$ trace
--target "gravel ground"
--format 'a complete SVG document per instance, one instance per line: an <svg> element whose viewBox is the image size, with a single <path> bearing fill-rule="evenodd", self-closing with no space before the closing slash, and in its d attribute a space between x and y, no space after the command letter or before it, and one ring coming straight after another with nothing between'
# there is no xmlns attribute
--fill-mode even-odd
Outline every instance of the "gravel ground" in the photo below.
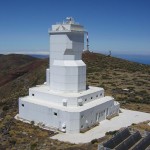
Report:
<svg viewBox="0 0 150 150"><path fill-rule="evenodd" d="M97 126L90 130L85 133L70 134L66 133L60 133L56 135L51 137L53 139L58 139L58 140L67 142L79 144L80 143L86 143L91 141L91 140L100 138L104 136L106 132L110 131L119 130L120 128L129 126L134 123L139 123L141 122L150 120L150 113L145 113L137 111L133 111L124 109L121 109L122 113L118 114L120 115L113 118L110 120L105 120L101 122L99 126Z"/></svg>

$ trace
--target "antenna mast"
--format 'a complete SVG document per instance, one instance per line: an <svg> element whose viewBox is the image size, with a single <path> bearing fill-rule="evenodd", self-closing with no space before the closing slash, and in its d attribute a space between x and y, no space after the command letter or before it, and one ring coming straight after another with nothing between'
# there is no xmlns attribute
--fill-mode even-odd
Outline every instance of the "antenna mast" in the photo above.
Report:
<svg viewBox="0 0 150 150"><path fill-rule="evenodd" d="M87 51L89 51L89 43L88 32L86 32L87 34L87 40L86 38L87 42L87 46L86 44L87 48Z"/></svg>

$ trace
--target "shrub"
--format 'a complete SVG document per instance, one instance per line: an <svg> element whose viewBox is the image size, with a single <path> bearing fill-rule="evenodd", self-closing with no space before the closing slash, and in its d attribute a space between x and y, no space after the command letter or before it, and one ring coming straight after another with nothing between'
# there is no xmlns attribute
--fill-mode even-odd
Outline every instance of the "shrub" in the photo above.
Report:
<svg viewBox="0 0 150 150"><path fill-rule="evenodd" d="M16 140L15 139L11 139L9 142L10 144L15 145L16 144Z"/></svg>
<svg viewBox="0 0 150 150"><path fill-rule="evenodd" d="M98 143L98 139L93 139L91 142L91 144L93 144Z"/></svg>
<svg viewBox="0 0 150 150"><path fill-rule="evenodd" d="M31 146L31 150L33 150L37 147L37 143L32 143Z"/></svg>
<svg viewBox="0 0 150 150"><path fill-rule="evenodd" d="M134 123L132 123L132 126L137 125Z"/></svg>
<svg viewBox="0 0 150 150"><path fill-rule="evenodd" d="M106 132L106 135L113 135L117 133L119 131L117 130L113 131Z"/></svg>
<svg viewBox="0 0 150 150"><path fill-rule="evenodd" d="M5 111L9 110L9 106L7 105L3 107L3 111Z"/></svg>
<svg viewBox="0 0 150 150"><path fill-rule="evenodd" d="M34 125L36 123L33 121L31 121L31 125Z"/></svg>

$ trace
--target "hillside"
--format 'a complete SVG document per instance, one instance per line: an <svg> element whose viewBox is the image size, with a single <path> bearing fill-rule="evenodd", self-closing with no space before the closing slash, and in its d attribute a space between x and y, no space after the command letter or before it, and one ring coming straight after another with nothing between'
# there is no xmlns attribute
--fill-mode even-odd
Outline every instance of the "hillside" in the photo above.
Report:
<svg viewBox="0 0 150 150"><path fill-rule="evenodd" d="M18 149L34 149L37 147L40 149L49 149L50 146L53 150L60 149L68 149L91 149L97 149L97 144L88 143L88 144L77 145L61 142L54 140L47 138L54 133L53 132L45 131L37 127L17 121L13 117L17 114L18 110L18 97L23 96L28 94L28 88L45 82L45 71L48 66L48 59L40 59L34 58L30 56L20 55L0 55L0 120L0 149L13 149L11 148ZM83 53L83 59L87 66L87 84L90 85L99 86L104 88L106 93L105 95L111 95L115 97L117 101L121 102L121 107L136 110L148 112L150 113L150 66L131 62L116 58L94 53ZM99 139L99 141L105 140L107 137L102 138L104 139ZM150 131L150 128L147 129Z"/></svg>
<svg viewBox="0 0 150 150"><path fill-rule="evenodd" d="M0 86L2 86L10 81L11 81L27 72L27 69L23 69L23 67L35 60L36 60L36 59L29 56L23 55L12 54L11 55L7 55L7 56L4 55L0 55L0 71L1 69L0 76Z"/></svg>
<svg viewBox="0 0 150 150"><path fill-rule="evenodd" d="M45 69L47 65L47 60L38 59L30 56L20 55L3 55L2 58L0 56L0 70L1 68L0 77L0 102L5 101L5 99L8 100L11 98L17 98L20 94L22 95L26 95L29 87L34 86L37 84L40 84L44 82L45 78Z"/></svg>
<svg viewBox="0 0 150 150"><path fill-rule="evenodd" d="M148 112L150 112L150 105L146 104L150 104L150 65L144 65L127 61L128 60L123 60L118 58L110 57L103 55L94 53L90 53L88 54L84 54L82 59L86 62L87 66L87 84L97 86L103 87L105 89L106 95L112 95L118 101L120 101L122 107L128 108L130 109Z"/></svg>

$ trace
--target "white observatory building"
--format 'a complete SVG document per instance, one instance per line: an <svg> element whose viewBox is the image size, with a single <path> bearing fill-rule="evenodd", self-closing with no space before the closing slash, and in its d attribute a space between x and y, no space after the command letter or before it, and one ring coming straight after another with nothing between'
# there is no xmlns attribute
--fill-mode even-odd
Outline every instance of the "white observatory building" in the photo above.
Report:
<svg viewBox="0 0 150 150"><path fill-rule="evenodd" d="M50 40L50 57L49 67L46 71L46 83L29 89L29 96L19 98L19 113L18 117L25 120L32 121L36 123L41 123L48 127L51 127L67 133L78 133L89 128L90 127L115 114L119 114L119 108L120 106L118 102L114 101L114 98L109 96L104 96L104 89L98 87L86 86L86 65L81 59L84 46L84 37L85 33L84 27L78 24L71 18L67 18L66 22L60 23L52 26L51 30L49 30Z"/></svg>

